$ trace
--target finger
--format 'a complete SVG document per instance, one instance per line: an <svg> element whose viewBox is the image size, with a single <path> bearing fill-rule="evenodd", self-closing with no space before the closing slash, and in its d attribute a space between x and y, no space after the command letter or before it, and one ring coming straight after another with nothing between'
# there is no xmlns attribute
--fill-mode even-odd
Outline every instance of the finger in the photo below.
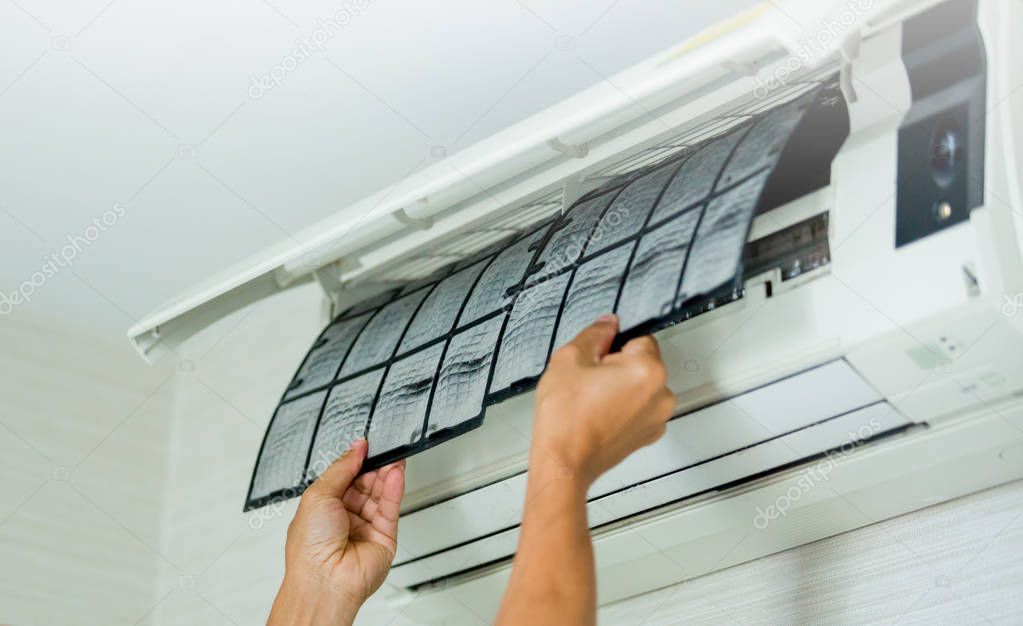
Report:
<svg viewBox="0 0 1023 626"><path fill-rule="evenodd" d="M372 487L376 480L378 475L378 470L375 470L366 472L356 478L352 486L357 489L361 493L368 495L371 491Z"/></svg>
<svg viewBox="0 0 1023 626"><path fill-rule="evenodd" d="M352 484L360 469L365 458L368 444L365 439L359 439L351 444L348 450L331 465L318 479L311 488L341 499Z"/></svg>
<svg viewBox="0 0 1023 626"><path fill-rule="evenodd" d="M393 470L395 464L390 464L377 470L379 473L378 479L374 483L370 493L371 500L378 501L382 492L387 475Z"/></svg>
<svg viewBox="0 0 1023 626"><path fill-rule="evenodd" d="M343 500L346 508L350 511L357 514L361 512L365 504L370 498L374 484L378 481L378 471L374 470L358 477L344 495Z"/></svg>
<svg viewBox="0 0 1023 626"><path fill-rule="evenodd" d="M589 364L596 364L608 353L618 329L618 318L612 314L607 314L599 318L588 327L580 332L569 344L575 347L584 361Z"/></svg>
<svg viewBox="0 0 1023 626"><path fill-rule="evenodd" d="M372 520L373 527L393 540L397 538L397 526L401 502L404 494L405 484L405 469L404 464L393 468L386 477L375 515Z"/></svg>
<svg viewBox="0 0 1023 626"><path fill-rule="evenodd" d="M623 354L652 357L659 361L662 359L659 345L652 335L647 335L630 340L624 345L622 349Z"/></svg>

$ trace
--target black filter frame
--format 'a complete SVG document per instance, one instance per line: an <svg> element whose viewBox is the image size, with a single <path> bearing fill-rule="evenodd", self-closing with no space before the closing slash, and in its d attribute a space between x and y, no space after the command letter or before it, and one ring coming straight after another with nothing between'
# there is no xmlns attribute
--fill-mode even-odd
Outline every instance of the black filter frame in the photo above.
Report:
<svg viewBox="0 0 1023 626"><path fill-rule="evenodd" d="M419 453L481 426L488 406L533 389L541 375L511 382L509 386L494 392L490 390L512 307L523 292L543 282L569 275L547 345L545 363L549 358L558 333L564 302L574 283L576 269L584 263L621 246L633 246L619 281L614 310L619 309L622 291L628 279L640 239L689 210L701 212L683 261L670 312L651 315L643 322L618 334L611 348L616 351L630 339L661 330L743 297L742 282L742 259L745 237L735 251L735 270L731 279L712 289L680 303L676 302L692 249L699 236L703 213L712 200L758 177L761 185L748 206L743 204L736 211L748 234L759 208L769 174L775 171L783 154L792 152L789 141L811 110L832 106L839 92L835 76L795 98L761 112L722 133L681 150L657 162L617 177L578 199L568 210L465 260L458 261L434 273L429 280L418 281L414 288L396 289L374 298L371 307L362 302L339 314L321 334L305 358L309 359L329 328L368 311L374 317L390 303L419 290L426 290L401 332L390 357L379 363L370 363L340 379L338 375L359 337L353 338L330 383L289 396L286 391L270 421L258 453L244 507L245 511L301 494L316 476L310 470L311 456L329 393L334 387L374 369L385 367L366 426L366 434L375 419L387 419L375 413L382 387L393 364L425 350L444 344L429 392L429 400L418 442L380 454L371 453L362 466L363 473ZM495 318L503 319L488 367L486 392L477 415L450 427L430 433L429 426L434 394L452 337L477 325L494 322ZM572 221L574 208L602 194L620 195L630 184L662 168L673 168L649 207L639 207L646 212L638 231L615 240L613 245L601 245L596 235L616 202L612 199L585 238L582 251L553 271L539 262L552 235ZM282 406L315 393L326 392L310 442L302 476L296 476L293 484L253 498L252 488L273 423ZM443 334L399 355L406 334L426 300L440 282L462 269L481 260L485 264L464 294L454 325ZM653 220L662 195L682 169L683 163L713 141L734 139L733 133L741 134L716 172L708 194L686 207L679 207ZM505 293L507 302L497 310L459 326L463 311L491 264L502 251L529 237L537 241L527 249L531 257L524 272ZM759 123L774 123L770 115L786 107L794 107L792 127L780 144L770 147L766 164L740 179L723 184L722 175L737 152L742 151L746 135ZM359 334L372 325L372 317L360 326ZM294 380L287 388L294 390Z"/></svg>

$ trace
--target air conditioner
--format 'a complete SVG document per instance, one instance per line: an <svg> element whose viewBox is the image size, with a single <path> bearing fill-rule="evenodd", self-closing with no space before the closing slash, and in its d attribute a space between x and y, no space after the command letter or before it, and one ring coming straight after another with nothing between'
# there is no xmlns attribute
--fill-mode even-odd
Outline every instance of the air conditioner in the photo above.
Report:
<svg viewBox="0 0 1023 626"><path fill-rule="evenodd" d="M369 434L371 465L410 455L399 552L385 591L404 603L414 593L417 615L442 620L453 596L481 616L494 614L517 542L535 381L551 349L575 332L587 313L616 306L627 335L656 331L680 402L665 437L602 477L588 494L602 602L614 601L1023 476L1023 170L1017 151L1023 144L1023 46L1012 29L1023 21L1023 3L991 0L778 2L753 9L355 204L298 237L304 244L270 249L153 314L129 331L131 341L147 360L181 343L217 319L298 284L317 280L327 302L326 328L284 391L256 464L246 501L248 508L296 495L350 437Z"/></svg>

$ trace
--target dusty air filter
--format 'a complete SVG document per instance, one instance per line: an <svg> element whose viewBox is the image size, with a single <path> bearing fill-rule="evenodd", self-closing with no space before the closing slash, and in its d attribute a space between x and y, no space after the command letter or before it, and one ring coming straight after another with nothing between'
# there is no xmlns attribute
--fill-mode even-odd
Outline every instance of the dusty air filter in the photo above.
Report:
<svg viewBox="0 0 1023 626"><path fill-rule="evenodd" d="M616 178L580 199L562 214L469 259L442 269L433 281L395 290L342 313L320 334L284 394L264 437L247 497L246 510L298 493L357 438L366 437L370 445L366 471L414 454L481 425L487 406L534 387L552 351L603 313L614 311L621 319L620 341L671 325L741 296L743 248L763 190L788 142L806 112L819 104L825 88L819 87L779 106L751 116L743 123L654 164Z"/></svg>

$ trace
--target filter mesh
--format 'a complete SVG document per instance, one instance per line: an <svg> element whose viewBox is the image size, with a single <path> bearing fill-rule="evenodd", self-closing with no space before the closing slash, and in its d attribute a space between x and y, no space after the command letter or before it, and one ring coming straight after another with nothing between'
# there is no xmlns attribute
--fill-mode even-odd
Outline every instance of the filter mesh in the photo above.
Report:
<svg viewBox="0 0 1023 626"><path fill-rule="evenodd" d="M359 336L340 370L340 376L343 377L383 363L392 356L405 329L420 303L426 295L429 288L424 288L416 292L403 296L381 308L370 320Z"/></svg>
<svg viewBox="0 0 1023 626"><path fill-rule="evenodd" d="M498 353L493 379L489 389L491 393L504 391L516 383L536 378L541 374L546 363L552 337L564 294L571 276L568 272L538 284L525 290L519 295L511 312Z"/></svg>
<svg viewBox="0 0 1023 626"><path fill-rule="evenodd" d="M535 255L535 247L542 241L546 228L541 228L527 236L523 237L501 252L483 273L468 299L459 321L459 326L464 326L498 310L510 303L511 298L508 292L521 282Z"/></svg>
<svg viewBox="0 0 1023 626"><path fill-rule="evenodd" d="M582 264L575 272L562 312L555 343L555 349L568 342L600 315L614 312L615 302L619 291L620 281L635 245L630 243L613 249Z"/></svg>
<svg viewBox="0 0 1023 626"><path fill-rule="evenodd" d="M392 290L348 310L320 335L283 397L258 458L246 507L258 507L275 497L297 493L358 436L368 437L370 455L363 467L368 470L428 448L481 424L486 405L531 388L544 370L552 347L565 344L597 316L615 309L621 320L622 340L659 329L741 296L742 252L760 195L787 141L809 105L822 99L820 86L781 106L721 127L720 133L693 145L672 145L670 150L651 150L662 160L640 158L636 167L617 174L604 186L584 196L561 215L522 234L510 236L430 273L431 277Z"/></svg>
<svg viewBox="0 0 1023 626"><path fill-rule="evenodd" d="M250 497L257 498L269 496L301 485L305 478L304 473L307 455L326 392L322 391L281 405L272 418L260 452L250 490Z"/></svg>
<svg viewBox="0 0 1023 626"><path fill-rule="evenodd" d="M436 344L395 362L388 371L374 412L376 418L370 423L368 438L370 456L386 455L396 449L414 445L421 438L434 379L443 348L443 344Z"/></svg>
<svg viewBox="0 0 1023 626"><path fill-rule="evenodd" d="M471 327L452 337L438 377L438 384L431 410L431 417L427 429L429 435L456 427L482 417L484 401L494 350L506 316L497 316Z"/></svg>
<svg viewBox="0 0 1023 626"><path fill-rule="evenodd" d="M449 332L454 324L468 292L486 265L487 261L482 261L462 270L442 281L426 298L410 324L400 346L399 353L403 353L428 343Z"/></svg>
<svg viewBox="0 0 1023 626"><path fill-rule="evenodd" d="M316 477L338 457L345 452L354 441L364 436L373 407L375 397L384 373L384 368L380 368L349 380L332 388L326 402L321 420L315 436L308 473L309 477Z"/></svg>
<svg viewBox="0 0 1023 626"><path fill-rule="evenodd" d="M366 313L358 316L338 321L327 327L307 356L288 389L284 398L289 399L300 395L306 391L317 388L331 381L337 373L338 367L365 323L369 320L370 314Z"/></svg>

